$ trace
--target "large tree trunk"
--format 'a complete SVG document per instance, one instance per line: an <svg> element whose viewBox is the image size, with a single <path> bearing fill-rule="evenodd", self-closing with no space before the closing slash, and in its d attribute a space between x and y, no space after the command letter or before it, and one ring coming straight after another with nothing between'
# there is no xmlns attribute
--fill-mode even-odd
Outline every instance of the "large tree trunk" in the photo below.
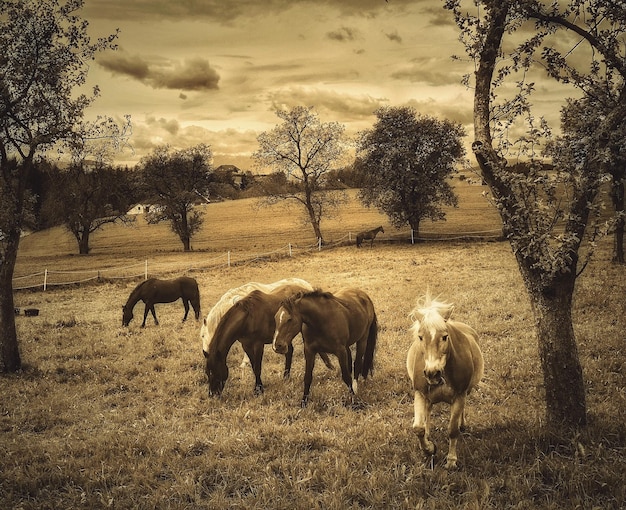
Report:
<svg viewBox="0 0 626 510"><path fill-rule="evenodd" d="M531 303L534 317L545 390L546 416L548 424L552 426L561 426L578 427L586 425L586 408L585 387L582 369L579 359L571 312L575 276L568 274L548 287L528 285Z"/></svg>
<svg viewBox="0 0 626 510"><path fill-rule="evenodd" d="M576 272L577 253L573 253L568 272L554 276L550 267L541 267L539 253L535 253L536 259L525 259L520 251L533 252L522 235L522 246L515 246L516 233L529 232L520 217L526 211L504 176L507 163L493 148L490 123L491 117L492 81L506 25L506 19L512 4L508 2L494 2L491 8L490 18L480 55L479 65L477 70L474 103L474 128L475 140L472 146L484 179L498 203L505 234L511 234L512 249L516 254L519 268L527 288L535 318L535 331L537 335L545 388L546 418L550 426L578 427L586 424L586 409L584 383L572 323L571 308Z"/></svg>
<svg viewBox="0 0 626 510"><path fill-rule="evenodd" d="M21 360L18 343L15 320L12 280L13 276L20 236L20 231L7 233L8 237L6 247L3 253L0 254L0 336L1 352L0 368L5 372L16 372L21 369Z"/></svg>

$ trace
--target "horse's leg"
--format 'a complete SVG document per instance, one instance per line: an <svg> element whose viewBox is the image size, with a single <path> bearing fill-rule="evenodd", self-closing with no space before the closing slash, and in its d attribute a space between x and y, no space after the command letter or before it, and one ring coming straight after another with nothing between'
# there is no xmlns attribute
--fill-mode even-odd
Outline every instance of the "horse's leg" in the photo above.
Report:
<svg viewBox="0 0 626 510"><path fill-rule="evenodd" d="M307 347L306 342L304 346L305 364L304 389L303 396L301 402L301 406L302 408L306 407L309 399L310 393L310 389L312 382L313 375L313 371L315 363L316 352L313 350Z"/></svg>
<svg viewBox="0 0 626 510"><path fill-rule="evenodd" d="M432 456L436 453L436 448L434 443L430 441L429 436L430 414L432 405L424 396L420 391L414 391L414 415L413 428L417 433L421 449L427 454Z"/></svg>
<svg viewBox="0 0 626 510"><path fill-rule="evenodd" d="M335 369L334 368L334 366L327 353L321 352L319 354L326 366L329 370Z"/></svg>
<svg viewBox="0 0 626 510"><path fill-rule="evenodd" d="M146 322L147 316L150 310L152 305L148 305L148 303L145 303L143 321L141 327L144 328L146 324ZM155 319L156 321L156 316Z"/></svg>
<svg viewBox="0 0 626 510"><path fill-rule="evenodd" d="M187 318L189 310L189 302L187 299L183 299L183 303L185 311L184 318L183 316L182 322L185 322Z"/></svg>
<svg viewBox="0 0 626 510"><path fill-rule="evenodd" d="M356 345L356 354L354 362L353 377L355 381L358 380L359 375L361 375L364 355L366 347L367 338L358 341Z"/></svg>
<svg viewBox="0 0 626 510"><path fill-rule="evenodd" d="M463 420L463 417L465 405L465 395L461 395L456 398L451 405L450 416L450 420L448 428L449 444L449 449L445 469L457 469L457 444L460 433L460 426Z"/></svg>
<svg viewBox="0 0 626 510"><path fill-rule="evenodd" d="M340 348L337 352L338 359L341 369L342 374L342 378L344 382L348 387L351 394L356 394L356 381L353 380L352 375L352 357L350 349L347 345L344 349Z"/></svg>
<svg viewBox="0 0 626 510"><path fill-rule="evenodd" d="M154 304L153 303L150 307L150 310L153 317L156 325L160 325L159 324L156 314L154 306Z"/></svg>
<svg viewBox="0 0 626 510"><path fill-rule="evenodd" d="M290 375L290 372L291 368L294 349L292 343L289 343L287 352L285 356L285 363L283 375L283 378L287 379Z"/></svg>
<svg viewBox="0 0 626 510"><path fill-rule="evenodd" d="M255 377L255 383L254 394L259 395L263 393L264 389L263 384L261 378L261 371L263 352L263 348L264 344L260 343L260 350L259 348L259 344L256 343L251 346L244 346L244 349L250 360L252 369L254 373Z"/></svg>

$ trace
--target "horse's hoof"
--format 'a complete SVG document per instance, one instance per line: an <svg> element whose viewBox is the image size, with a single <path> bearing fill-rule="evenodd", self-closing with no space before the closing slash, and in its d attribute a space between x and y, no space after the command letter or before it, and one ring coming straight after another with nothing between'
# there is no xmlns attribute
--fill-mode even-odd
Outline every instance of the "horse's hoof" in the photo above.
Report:
<svg viewBox="0 0 626 510"><path fill-rule="evenodd" d="M308 403L308 399L304 398L301 401L301 408L306 408Z"/></svg>
<svg viewBox="0 0 626 510"><path fill-rule="evenodd" d="M453 460L455 461L447 460L444 466L445 469L450 471L459 470L461 469L461 464L455 460Z"/></svg>
<svg viewBox="0 0 626 510"><path fill-rule="evenodd" d="M257 385L254 390L254 394L258 396L263 394L264 392L264 387L261 385Z"/></svg>

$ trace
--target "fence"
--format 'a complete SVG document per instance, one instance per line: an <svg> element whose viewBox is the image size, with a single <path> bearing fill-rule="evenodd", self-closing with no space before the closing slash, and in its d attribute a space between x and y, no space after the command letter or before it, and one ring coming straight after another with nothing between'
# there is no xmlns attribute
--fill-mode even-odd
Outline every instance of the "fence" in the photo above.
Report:
<svg viewBox="0 0 626 510"><path fill-rule="evenodd" d="M165 264L146 260L129 265L107 268L76 270L69 271L45 269L43 271L13 278L13 290L27 290L40 289L45 291L52 287L74 285L95 281L113 281L117 280L156 277L181 270L181 263L175 263ZM234 252L228 251L209 259L204 259L201 265L196 266L191 264L183 269L190 272L222 267L230 267L236 265L246 265L261 261L276 260L352 244L356 236L350 232L341 238L331 243L322 244L320 239L314 244L299 246L289 243L269 252L257 254L245 252L238 258ZM419 238L415 236L414 230L376 238L380 241L397 242L409 242L413 244L420 240L456 240L479 239L495 239L501 237L501 230L495 230L448 234L421 232Z"/></svg>

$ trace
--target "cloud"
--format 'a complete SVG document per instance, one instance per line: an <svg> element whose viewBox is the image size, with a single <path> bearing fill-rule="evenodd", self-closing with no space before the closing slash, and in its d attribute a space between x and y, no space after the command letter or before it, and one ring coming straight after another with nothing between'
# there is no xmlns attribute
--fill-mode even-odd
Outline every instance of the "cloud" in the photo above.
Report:
<svg viewBox="0 0 626 510"><path fill-rule="evenodd" d="M291 87L270 93L268 99L272 105L273 110L288 108L292 108L299 105L315 106L318 111L324 110L332 114L331 120L340 119L344 121L367 118L379 107L387 103L386 99L373 97L365 94L359 95L341 93L315 88Z"/></svg>
<svg viewBox="0 0 626 510"><path fill-rule="evenodd" d="M329 39L341 42L353 41L358 35L358 30L347 27L341 27L340 29L326 33Z"/></svg>
<svg viewBox="0 0 626 510"><path fill-rule="evenodd" d="M385 34L387 38L391 41L395 42L402 43L402 38L395 30L391 33L387 33Z"/></svg>
<svg viewBox="0 0 626 510"><path fill-rule="evenodd" d="M156 89L169 89L190 91L218 90L220 77L216 70L211 67L208 60L197 57L182 61L160 60L149 61L140 56L126 54L122 52L103 56L98 59L98 64L113 74L129 77Z"/></svg>

